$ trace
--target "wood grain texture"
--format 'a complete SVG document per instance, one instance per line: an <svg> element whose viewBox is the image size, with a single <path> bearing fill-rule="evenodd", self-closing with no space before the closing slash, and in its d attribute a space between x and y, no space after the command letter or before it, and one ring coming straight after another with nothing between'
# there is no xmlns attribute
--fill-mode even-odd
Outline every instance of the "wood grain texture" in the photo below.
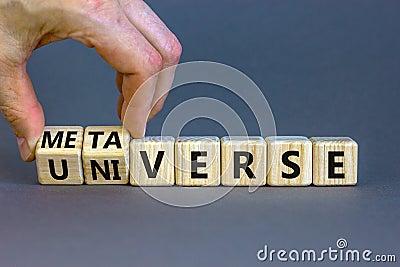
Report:
<svg viewBox="0 0 400 267"><path fill-rule="evenodd" d="M78 185L82 184L84 180L81 156L83 137L83 127L77 126L46 126L43 133L38 142L35 151L38 180L40 184L57 185ZM43 143L44 136L45 138Z"/></svg>
<svg viewBox="0 0 400 267"><path fill-rule="evenodd" d="M227 186L262 186L266 184L266 146L266 142L262 137L232 136L228 136L221 138L221 184ZM246 173L246 166L248 170Z"/></svg>
<svg viewBox="0 0 400 267"><path fill-rule="evenodd" d="M178 137L175 142L175 168L176 184L182 186L218 186L220 183L220 142L218 137L212 136L189 136L187 137ZM198 156L197 161L193 160L197 153L203 153L203 156ZM197 178L197 176L205 177L203 178ZM204 164L205 167L199 166ZM193 167L192 165L198 165Z"/></svg>
<svg viewBox="0 0 400 267"><path fill-rule="evenodd" d="M308 138L300 136L272 136L265 139L268 145L268 167L267 184L273 186L309 186L312 182L312 144ZM299 167L293 166L289 166L285 164L287 160L297 165Z"/></svg>
<svg viewBox="0 0 400 267"><path fill-rule="evenodd" d="M82 156L84 169L85 181L88 184L127 184L129 181L129 150L130 134L123 126L90 126L85 129Z"/></svg>
<svg viewBox="0 0 400 267"><path fill-rule="evenodd" d="M138 186L167 186L175 184L174 148L175 138L168 136L151 136L149 137L145 137L141 139L132 139L130 145L130 184ZM161 159L157 167L157 159Z"/></svg>
<svg viewBox="0 0 400 267"><path fill-rule="evenodd" d="M313 147L313 184L320 186L330 186L351 185L355 185L357 182L357 172L358 150L358 146L355 141L348 137L312 137L311 140ZM336 178L334 176L343 174L344 178ZM343 155L337 154L335 155L331 152L338 152ZM334 165L338 163L338 167ZM333 161L337 163L332 164ZM332 176L332 171L334 175Z"/></svg>

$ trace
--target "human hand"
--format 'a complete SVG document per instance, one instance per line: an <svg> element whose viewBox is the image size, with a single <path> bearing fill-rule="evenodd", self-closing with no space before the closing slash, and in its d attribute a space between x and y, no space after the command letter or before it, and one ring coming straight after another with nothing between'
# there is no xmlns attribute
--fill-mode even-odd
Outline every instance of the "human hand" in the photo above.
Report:
<svg viewBox="0 0 400 267"><path fill-rule="evenodd" d="M44 116L42 108L36 97L31 81L26 71L27 61L34 50L49 43L70 38L80 41L90 48L94 47L101 57L116 70L116 83L121 94L118 103L118 113L121 120L128 115L130 119L124 123L133 137L140 137L144 135L147 121L160 111L173 81L174 68L170 68L160 75L156 75L160 70L177 64L181 54L181 45L175 36L148 6L140 0L0 0L0 110L13 129L18 141L21 156L24 161L33 161L35 145L43 130L44 124ZM140 85L150 78L149 82L139 90Z"/></svg>

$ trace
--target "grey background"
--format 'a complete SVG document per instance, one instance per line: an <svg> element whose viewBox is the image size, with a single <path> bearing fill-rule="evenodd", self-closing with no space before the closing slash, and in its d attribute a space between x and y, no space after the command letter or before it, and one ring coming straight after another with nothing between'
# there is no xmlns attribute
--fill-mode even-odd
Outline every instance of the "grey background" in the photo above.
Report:
<svg viewBox="0 0 400 267"><path fill-rule="evenodd" d="M359 184L355 187L319 188L262 188L250 195L245 188L237 188L220 201L206 207L191 209L173 208L155 201L138 188L127 186L110 186L48 187L38 185L34 163L23 163L19 158L15 139L4 119L0 119L0 266L252 266L272 264L257 262L256 252L266 244L275 249L335 247L336 239L345 237L352 248L371 249L377 253L395 253L399 258L400 214L399 203L400 185L397 167L399 163L398 120L400 45L400 1L184 1L173 0L148 2L179 38L184 48L181 61L202 60L218 61L235 67L249 75L264 92L275 114L278 135L343 135L352 137L359 142ZM117 92L114 82L114 72L91 50L73 41L64 41L37 50L31 58L28 68L38 95L44 107L47 125L108 125L119 124L116 112ZM249 133L257 133L250 111L226 92L204 85L194 85L172 93L162 113L149 124L148 135L157 134L163 117L182 100L197 96L212 96L225 101L248 118ZM205 134L224 135L223 129L212 121L200 120L184 127L183 134Z"/></svg>

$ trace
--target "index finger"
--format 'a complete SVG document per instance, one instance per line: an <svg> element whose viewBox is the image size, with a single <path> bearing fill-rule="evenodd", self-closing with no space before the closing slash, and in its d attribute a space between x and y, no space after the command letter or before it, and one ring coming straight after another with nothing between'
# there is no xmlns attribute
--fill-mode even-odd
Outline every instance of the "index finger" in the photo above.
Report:
<svg viewBox="0 0 400 267"><path fill-rule="evenodd" d="M121 11L118 6L114 4L113 8L108 7L106 15L99 12L87 17L84 27L87 29L85 35L82 39L89 39L91 45L95 47L100 56L104 58L108 64L122 74L121 92L124 100L122 104L121 117L124 122L126 127L133 137L140 137L144 136L147 119L149 115L156 86L157 74L162 68L162 58L160 54L142 34L135 28ZM138 91L141 85L151 77L153 81L148 83ZM130 119L125 121L124 116ZM127 105L130 101L133 105Z"/></svg>

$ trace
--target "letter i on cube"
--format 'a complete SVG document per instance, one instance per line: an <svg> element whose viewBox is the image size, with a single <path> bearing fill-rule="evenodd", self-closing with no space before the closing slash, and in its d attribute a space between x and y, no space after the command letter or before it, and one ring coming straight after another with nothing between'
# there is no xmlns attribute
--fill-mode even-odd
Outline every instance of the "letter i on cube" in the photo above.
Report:
<svg viewBox="0 0 400 267"><path fill-rule="evenodd" d="M127 184L129 180L129 150L130 134L123 126L90 126L85 129L82 157L84 166L85 182L88 184Z"/></svg>

